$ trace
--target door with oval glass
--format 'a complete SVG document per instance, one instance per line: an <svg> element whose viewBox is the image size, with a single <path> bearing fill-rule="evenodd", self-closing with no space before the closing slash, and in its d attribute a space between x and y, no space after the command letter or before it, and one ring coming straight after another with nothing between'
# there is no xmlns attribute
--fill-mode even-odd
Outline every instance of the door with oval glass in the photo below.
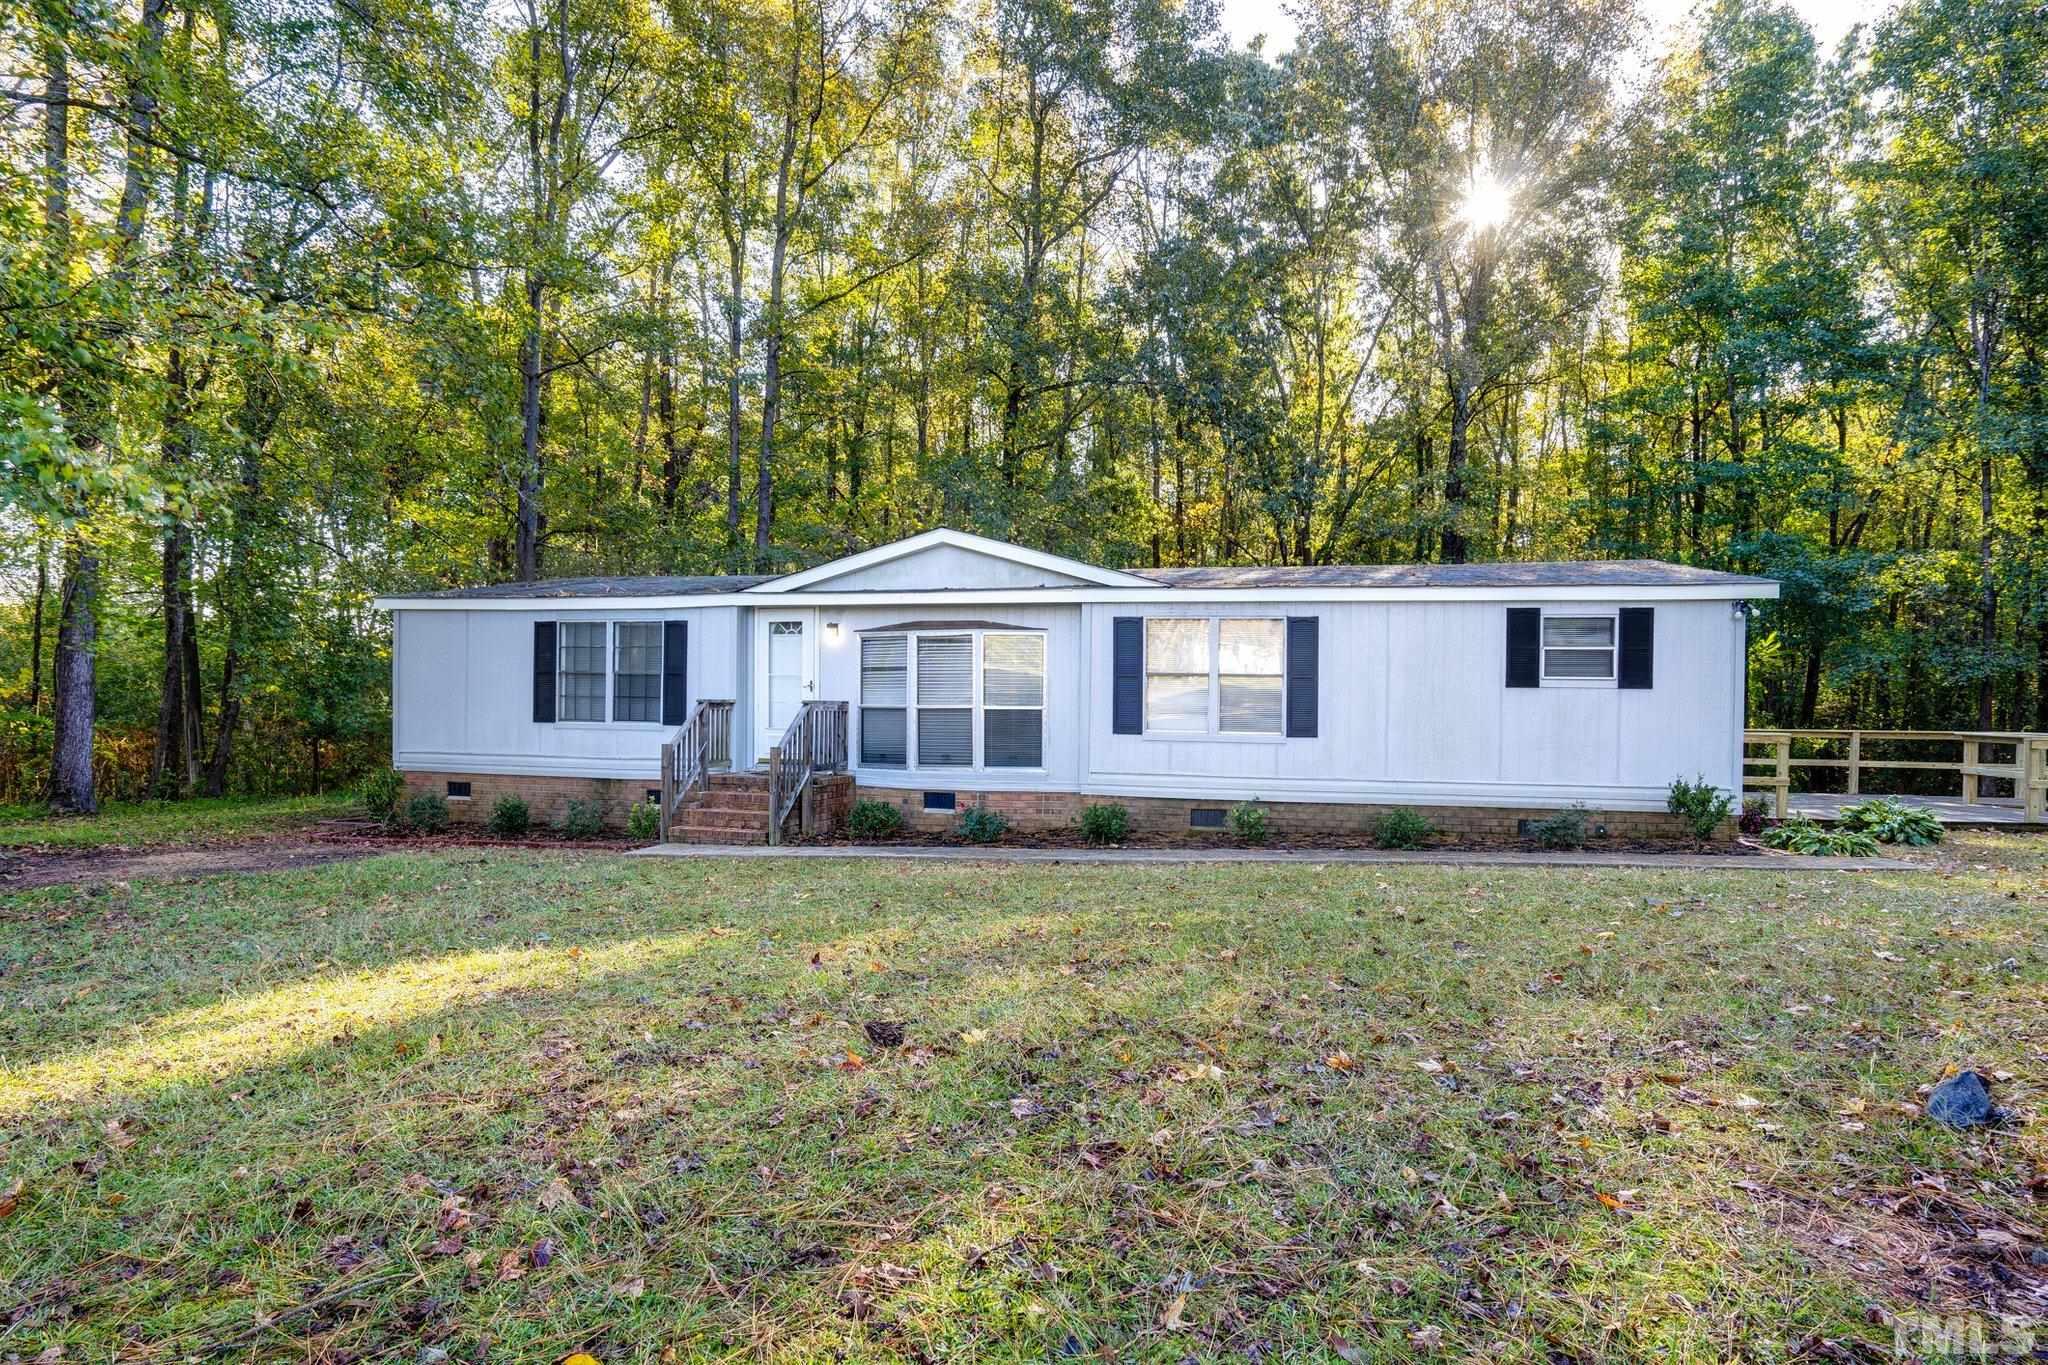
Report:
<svg viewBox="0 0 2048 1365"><path fill-rule="evenodd" d="M803 703L815 699L817 692L816 611L756 612L755 714L760 720L756 748L758 761L765 762L769 749L778 744Z"/></svg>

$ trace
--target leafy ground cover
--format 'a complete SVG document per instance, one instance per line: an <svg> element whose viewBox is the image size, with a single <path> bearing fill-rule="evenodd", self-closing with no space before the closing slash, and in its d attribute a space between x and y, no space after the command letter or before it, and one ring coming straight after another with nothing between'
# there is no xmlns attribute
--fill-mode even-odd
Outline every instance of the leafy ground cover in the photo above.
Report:
<svg viewBox="0 0 2048 1365"><path fill-rule="evenodd" d="M108 803L97 816L53 818L37 806L0 806L0 847L86 848L108 846L143 847L232 840L298 829L341 814L350 809L350 799L342 793L298 797L234 797L168 802Z"/></svg>
<svg viewBox="0 0 2048 1365"><path fill-rule="evenodd" d="M1894 1324L2048 1316L2037 1251L2047 1155L2033 1113L2048 1035L2048 859L2039 840L1976 834L1941 845L1914 874L1217 865L1155 867L668 861L458 848L192 883L49 888L0 899L0 1357L363 1360L1032 1359L1891 1358ZM1997 1097L2024 1117L2001 1132L1950 1133L1917 1116L1916 1088L1960 1064L2002 1074Z"/></svg>

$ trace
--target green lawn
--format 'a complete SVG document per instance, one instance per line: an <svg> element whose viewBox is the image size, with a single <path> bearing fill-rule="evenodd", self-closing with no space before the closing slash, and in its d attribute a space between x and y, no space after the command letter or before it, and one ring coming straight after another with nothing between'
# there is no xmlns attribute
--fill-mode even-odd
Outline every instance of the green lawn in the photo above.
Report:
<svg viewBox="0 0 2048 1365"><path fill-rule="evenodd" d="M347 795L333 793L302 797L233 797L166 802L110 803L92 817L53 817L37 806L0 806L0 847L88 848L106 846L140 847L222 841L284 831L345 813L352 803Z"/></svg>
<svg viewBox="0 0 2048 1365"><path fill-rule="evenodd" d="M0 1181L0 1341L0 1359L66 1347L65 1359L528 1360L864 1359L1366 1360L1481 1355L1502 1360L1830 1358L1891 1348L1887 1311L1987 1311L2026 1280L2042 1130L1956 1135L1910 1113L1916 1086L1957 1062L2019 1073L2000 1098L2032 1109L2048 1025L2042 940L2048 869L2041 842L1983 836L1914 874L1250 866L1096 867L651 861L461 850L198 883L42 890L0 901ZM901 1047L871 1043L862 1022L901 1022Z"/></svg>

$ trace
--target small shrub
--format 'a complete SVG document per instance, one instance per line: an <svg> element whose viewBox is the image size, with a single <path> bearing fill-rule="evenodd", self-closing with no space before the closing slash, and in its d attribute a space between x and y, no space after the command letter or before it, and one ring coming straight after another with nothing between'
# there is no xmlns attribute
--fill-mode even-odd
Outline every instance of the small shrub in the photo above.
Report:
<svg viewBox="0 0 2048 1365"><path fill-rule="evenodd" d="M372 772L363 779L357 790L357 796L369 817L390 824L397 818L406 787L404 775L392 768L386 767Z"/></svg>
<svg viewBox="0 0 2048 1365"><path fill-rule="evenodd" d="M487 823L491 832L502 837L519 837L527 834L531 826L531 813L527 802L521 798L507 795L498 799L493 808Z"/></svg>
<svg viewBox="0 0 2048 1365"><path fill-rule="evenodd" d="M1888 798L1877 798L1842 808L1840 815L1843 826L1868 834L1881 843L1927 846L1940 842L1945 834L1939 821L1931 812Z"/></svg>
<svg viewBox="0 0 2048 1365"><path fill-rule="evenodd" d="M1119 803L1090 804L1083 808L1080 817L1081 830L1089 842L1095 844L1110 844L1121 843L1129 836L1129 810Z"/></svg>
<svg viewBox="0 0 2048 1365"><path fill-rule="evenodd" d="M1008 829L1009 823L1006 817L999 812L983 806L974 806L962 813L957 824L957 833L971 842L983 844L989 844L998 840Z"/></svg>
<svg viewBox="0 0 2048 1365"><path fill-rule="evenodd" d="M1764 834L1763 841L1767 847L1810 856L1841 856L1864 857L1877 855L1880 850L1877 840L1867 832L1846 827L1825 827L1805 817L1795 817L1779 823Z"/></svg>
<svg viewBox="0 0 2048 1365"><path fill-rule="evenodd" d="M1551 850L1573 850L1583 848L1587 840L1587 810L1581 805L1576 804L1530 824L1530 834L1539 847Z"/></svg>
<svg viewBox="0 0 2048 1365"><path fill-rule="evenodd" d="M1760 834L1764 830L1772 802L1768 797L1751 796L1744 799L1738 819L1738 828L1741 833L1753 836Z"/></svg>
<svg viewBox="0 0 2048 1365"><path fill-rule="evenodd" d="M601 805L595 801L569 800L558 828L565 837L580 840L595 839L601 835L604 825Z"/></svg>
<svg viewBox="0 0 2048 1365"><path fill-rule="evenodd" d="M1249 845L1257 845L1265 843L1271 834L1270 820L1267 809L1249 802L1241 802L1231 807L1227 814L1227 824L1238 839Z"/></svg>
<svg viewBox="0 0 2048 1365"><path fill-rule="evenodd" d="M1717 788L1702 775L1690 782L1680 777L1674 780L1669 789L1667 808L1670 813L1681 818L1695 838L1702 841L1710 839L1734 809L1734 798Z"/></svg>
<svg viewBox="0 0 2048 1365"><path fill-rule="evenodd" d="M1418 812L1404 807L1396 807L1381 813L1372 822L1371 831L1375 844L1382 849L1414 849L1423 847L1435 831L1430 821Z"/></svg>
<svg viewBox="0 0 2048 1365"><path fill-rule="evenodd" d="M637 840L654 839L660 836L660 813L657 803L644 801L632 804L628 810L626 827L628 835Z"/></svg>
<svg viewBox="0 0 2048 1365"><path fill-rule="evenodd" d="M905 822L902 813L895 805L879 800L863 798L853 803L846 820L847 833L853 838L870 840L895 836L901 832Z"/></svg>
<svg viewBox="0 0 2048 1365"><path fill-rule="evenodd" d="M437 834L446 830L450 822L450 813L446 799L438 793L422 793L411 798L404 807L404 824L409 828L424 834Z"/></svg>

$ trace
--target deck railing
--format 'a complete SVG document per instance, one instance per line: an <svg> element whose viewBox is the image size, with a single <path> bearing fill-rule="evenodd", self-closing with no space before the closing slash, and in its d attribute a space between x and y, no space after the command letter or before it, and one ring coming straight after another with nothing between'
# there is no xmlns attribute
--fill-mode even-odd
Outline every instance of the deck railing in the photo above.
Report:
<svg viewBox="0 0 2048 1365"><path fill-rule="evenodd" d="M661 748L660 837L666 842L675 815L693 790L706 782L711 771L732 766L732 720L735 703L731 700L700 700L683 726Z"/></svg>
<svg viewBox="0 0 2048 1365"><path fill-rule="evenodd" d="M768 838L771 844L780 844L784 823L819 772L844 772L848 756L848 703L841 701L805 701L777 745L770 749L768 759L770 797Z"/></svg>
<svg viewBox="0 0 2048 1365"><path fill-rule="evenodd" d="M1875 770L1910 770L1952 772L1960 775L1962 800L1970 805L1980 802L1980 783L1987 778L2010 781L2030 823L2041 821L2048 803L2048 733L1943 730L1877 731L1854 729L1759 729L1744 732L1744 790L1772 792L1778 819L1787 815L1793 768L1828 768L1845 770L1848 795L1865 793L1865 774ZM1959 752L1954 760L1903 759L1887 756L1890 744L1910 742L1956 744ZM1844 757L1795 755L1794 746L1800 742L1845 744ZM1985 750L2012 750L2009 762L1987 762ZM1760 746L1769 751L1760 755L1751 751Z"/></svg>

